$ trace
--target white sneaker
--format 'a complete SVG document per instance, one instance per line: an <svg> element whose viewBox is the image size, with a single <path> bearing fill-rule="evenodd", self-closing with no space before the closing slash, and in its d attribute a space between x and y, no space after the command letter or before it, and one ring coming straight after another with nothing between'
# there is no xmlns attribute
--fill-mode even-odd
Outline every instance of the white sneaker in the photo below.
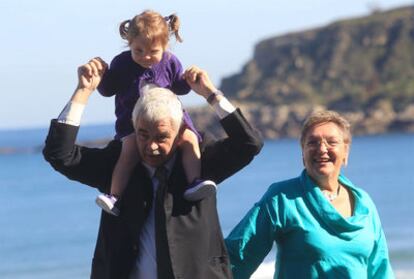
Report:
<svg viewBox="0 0 414 279"><path fill-rule="evenodd" d="M190 186L184 193L184 198L189 201L196 201L204 199L210 196L215 194L216 192L217 185L213 181L209 180L195 180Z"/></svg>
<svg viewBox="0 0 414 279"><path fill-rule="evenodd" d="M95 200L97 205L103 210L108 213L112 215L117 216L119 215L120 211L115 205L116 201L117 203L117 198L111 195L103 194L101 194L97 196L96 200Z"/></svg>

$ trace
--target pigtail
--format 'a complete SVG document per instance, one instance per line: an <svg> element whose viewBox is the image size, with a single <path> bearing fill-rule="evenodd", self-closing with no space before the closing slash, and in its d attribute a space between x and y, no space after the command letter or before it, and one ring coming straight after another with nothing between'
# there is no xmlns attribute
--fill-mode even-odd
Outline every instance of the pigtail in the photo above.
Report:
<svg viewBox="0 0 414 279"><path fill-rule="evenodd" d="M170 34L174 34L175 38L178 42L183 42L183 41L179 34L180 21L178 16L176 14L172 14L167 17L165 17L165 21L166 20L169 27L170 33Z"/></svg>
<svg viewBox="0 0 414 279"><path fill-rule="evenodd" d="M127 40L128 40L128 32L131 22L131 20L124 20L124 21L120 23L119 30L120 35L122 39Z"/></svg>

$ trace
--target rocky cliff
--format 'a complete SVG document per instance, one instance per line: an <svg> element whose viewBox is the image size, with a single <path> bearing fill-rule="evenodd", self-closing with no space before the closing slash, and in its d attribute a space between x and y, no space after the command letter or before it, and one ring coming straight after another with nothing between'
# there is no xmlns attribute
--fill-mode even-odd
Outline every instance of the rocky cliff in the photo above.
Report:
<svg viewBox="0 0 414 279"><path fill-rule="evenodd" d="M230 99L242 108L246 116L262 133L265 138L297 137L303 120L315 109L332 109L343 113L353 124L355 134L371 134L391 132L414 132L414 6L410 6L383 12L376 12L368 16L335 22L327 26L306 31L279 36L261 41L255 47L253 58L244 65L240 72L222 79L221 88ZM218 129L213 123L212 115L207 108L191 109L191 115L199 128Z"/></svg>

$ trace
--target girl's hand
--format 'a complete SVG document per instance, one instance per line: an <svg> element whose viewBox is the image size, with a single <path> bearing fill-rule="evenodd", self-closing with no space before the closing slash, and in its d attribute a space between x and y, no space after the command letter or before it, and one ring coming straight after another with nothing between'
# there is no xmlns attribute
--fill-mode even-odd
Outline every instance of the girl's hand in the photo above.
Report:
<svg viewBox="0 0 414 279"><path fill-rule="evenodd" d="M201 96L205 97L203 98L208 98L211 94L217 91L217 89L211 81L206 71L205 71L201 69L196 66L192 66L185 70L183 77L189 85L193 91L194 91Z"/></svg>
<svg viewBox="0 0 414 279"><path fill-rule="evenodd" d="M91 92L95 90L101 81L102 77L108 66L106 62L99 57L95 57L85 64L79 67L78 68L78 85L77 89L90 91Z"/></svg>

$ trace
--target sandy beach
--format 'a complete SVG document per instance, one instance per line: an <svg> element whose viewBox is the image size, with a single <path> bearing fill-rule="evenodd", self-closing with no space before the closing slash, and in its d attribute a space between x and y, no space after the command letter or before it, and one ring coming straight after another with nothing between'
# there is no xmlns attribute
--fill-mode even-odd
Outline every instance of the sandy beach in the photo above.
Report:
<svg viewBox="0 0 414 279"><path fill-rule="evenodd" d="M273 262L266 262L268 263L264 263L261 265L259 267L256 271L252 276L251 279L272 279L273 277L274 271L274 267L275 263ZM399 279L413 279L414 277L414 270L406 271L396 269L398 270L394 270L396 278Z"/></svg>

